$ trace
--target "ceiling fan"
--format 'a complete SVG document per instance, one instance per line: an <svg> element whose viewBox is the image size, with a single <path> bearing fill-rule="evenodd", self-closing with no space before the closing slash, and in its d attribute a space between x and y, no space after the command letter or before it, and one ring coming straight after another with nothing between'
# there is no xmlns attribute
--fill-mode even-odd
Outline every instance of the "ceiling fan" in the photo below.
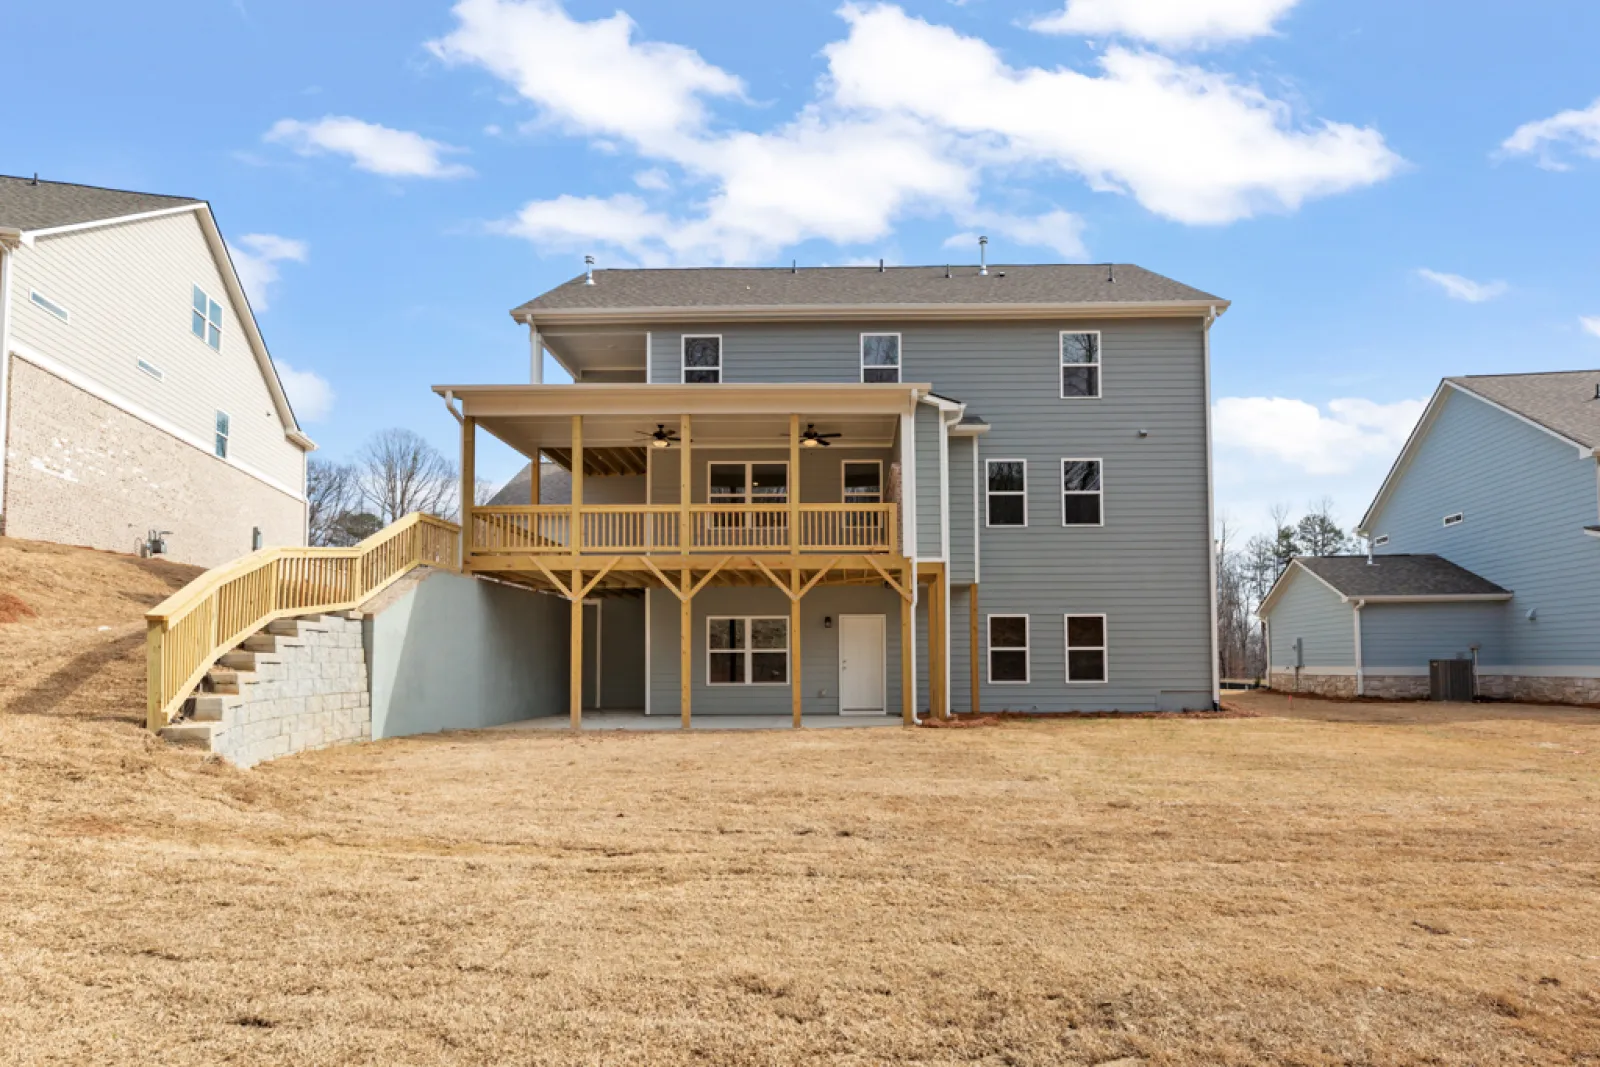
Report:
<svg viewBox="0 0 1600 1067"><path fill-rule="evenodd" d="M800 436L800 444L804 447L831 447L831 439L843 437L843 433L819 433L815 428L814 424L808 423L806 429Z"/></svg>
<svg viewBox="0 0 1600 1067"><path fill-rule="evenodd" d="M681 440L675 431L667 430L663 424L659 424L654 432L635 431L639 436L649 439L652 447L664 449Z"/></svg>

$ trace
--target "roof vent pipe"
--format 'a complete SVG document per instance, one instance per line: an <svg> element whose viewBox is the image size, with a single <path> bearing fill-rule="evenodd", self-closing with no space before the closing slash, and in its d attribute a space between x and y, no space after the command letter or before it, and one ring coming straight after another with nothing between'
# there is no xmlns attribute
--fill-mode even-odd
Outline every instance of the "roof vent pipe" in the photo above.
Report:
<svg viewBox="0 0 1600 1067"><path fill-rule="evenodd" d="M880 258L878 269L878 273L885 273L885 263L884 259Z"/></svg>
<svg viewBox="0 0 1600 1067"><path fill-rule="evenodd" d="M986 252L988 241L986 236L979 236L980 258L980 276L988 276L989 272L987 266Z"/></svg>
<svg viewBox="0 0 1600 1067"><path fill-rule="evenodd" d="M594 268L595 258L593 255L585 255L584 260L586 268L586 275L584 284L591 286L595 284L593 268Z"/></svg>

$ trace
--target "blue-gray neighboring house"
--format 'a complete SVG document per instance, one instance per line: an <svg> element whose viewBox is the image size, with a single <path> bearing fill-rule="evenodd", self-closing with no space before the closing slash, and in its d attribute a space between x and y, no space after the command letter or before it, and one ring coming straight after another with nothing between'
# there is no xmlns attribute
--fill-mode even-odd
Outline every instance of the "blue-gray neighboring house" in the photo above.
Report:
<svg viewBox="0 0 1600 1067"><path fill-rule="evenodd" d="M1260 608L1268 630L1270 681L1276 688L1337 696L1414 697L1428 695L1432 660L1471 660L1479 695L1499 699L1600 703L1600 370L1448 378L1442 382L1356 531L1371 545L1372 557L1301 558L1288 567Z"/></svg>

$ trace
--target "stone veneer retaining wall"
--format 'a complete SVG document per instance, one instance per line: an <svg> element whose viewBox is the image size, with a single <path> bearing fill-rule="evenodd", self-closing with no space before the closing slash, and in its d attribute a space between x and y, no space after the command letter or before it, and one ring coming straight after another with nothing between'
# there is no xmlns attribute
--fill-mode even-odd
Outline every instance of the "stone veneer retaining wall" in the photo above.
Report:
<svg viewBox="0 0 1600 1067"><path fill-rule="evenodd" d="M1354 675L1327 675L1313 674L1302 670L1297 682L1294 670L1280 670L1271 672L1268 685L1273 689L1285 692L1301 692L1328 697L1345 698L1354 697L1356 692L1356 680Z"/></svg>
<svg viewBox="0 0 1600 1067"><path fill-rule="evenodd" d="M1600 704L1600 678L1497 675L1478 675L1477 685L1479 695L1494 700L1547 702L1575 704Z"/></svg>
<svg viewBox="0 0 1600 1067"><path fill-rule="evenodd" d="M255 680L242 683L237 704L226 698L222 725L212 733L212 751L243 767L286 755L336 744L371 739L371 718L367 668L363 645L363 624L359 618L326 616L314 621L300 620L298 637L277 637L277 652L256 654Z"/></svg>
<svg viewBox="0 0 1600 1067"><path fill-rule="evenodd" d="M1576 704L1600 704L1600 678L1526 676L1522 675L1480 674L1477 678L1477 693L1482 698L1501 701ZM1302 672L1297 686L1293 670L1273 671L1268 682L1271 688L1284 692L1301 692L1330 697L1354 697L1356 690L1356 681L1353 675L1315 675ZM1425 675L1369 675L1364 680L1364 695L1369 698L1395 700L1427 700L1430 696L1430 679Z"/></svg>
<svg viewBox="0 0 1600 1067"><path fill-rule="evenodd" d="M6 536L138 554L149 530L170 530L168 559L211 568L252 551L252 529L261 528L264 546L304 544L305 505L287 494L121 410L21 358L11 358L6 448L5 500L0 501Z"/></svg>

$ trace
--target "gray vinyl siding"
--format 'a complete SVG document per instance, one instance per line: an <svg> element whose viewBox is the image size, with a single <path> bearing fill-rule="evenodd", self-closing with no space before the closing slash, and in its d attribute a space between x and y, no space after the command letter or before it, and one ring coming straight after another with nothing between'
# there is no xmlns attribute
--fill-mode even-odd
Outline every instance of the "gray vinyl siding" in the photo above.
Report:
<svg viewBox="0 0 1600 1067"><path fill-rule="evenodd" d="M1209 693L1212 678L1205 380L1202 322L1198 319L947 324L872 322L832 324L698 324L653 330L651 381L678 382L682 333L721 333L724 382L858 382L860 333L890 330L902 334L902 381L925 382L992 424L978 445L978 458L1025 458L1028 462L1028 528L982 528L978 535L982 612L1028 614L1032 624L1032 681L1027 686L982 685L984 707L1038 710L1155 710L1184 694ZM1064 615L1106 614L1110 631L1110 683L1068 686L1064 678ZM1062 527L1059 473L1062 458L1100 458L1104 465L1103 527ZM1102 331L1102 398L1060 399L1059 332L1065 329ZM937 501L937 454L929 461L918 441L919 553L937 555L938 540L924 508ZM657 470L658 503L676 500L676 473L667 488ZM919 405L917 427L931 426L938 412Z"/></svg>
<svg viewBox="0 0 1600 1067"><path fill-rule="evenodd" d="M600 602L600 646L601 652L600 707L609 710L642 710L645 705L645 626L644 601L642 596L603 597Z"/></svg>
<svg viewBox="0 0 1600 1067"><path fill-rule="evenodd" d="M970 585L962 586L952 585L950 600L950 704L952 711L967 712L971 710L970 599Z"/></svg>
<svg viewBox="0 0 1600 1067"><path fill-rule="evenodd" d="M920 559L938 560L943 558L941 523L942 499L941 495L942 413L932 405L918 404L915 414L917 553Z"/></svg>
<svg viewBox="0 0 1600 1067"><path fill-rule="evenodd" d="M950 558L948 562L951 585L968 584L975 578L974 558L974 442L977 438L953 437L948 440L950 477L949 486Z"/></svg>
<svg viewBox="0 0 1600 1067"><path fill-rule="evenodd" d="M602 476L586 475L583 484L584 503L588 505L646 504L646 477L642 475L624 475Z"/></svg>
<svg viewBox="0 0 1600 1067"><path fill-rule="evenodd" d="M1469 657L1473 646L1479 647L1479 661L1486 664L1508 663L1505 638L1506 616L1505 604L1498 602L1472 602L1464 603L1410 604L1370 604L1362 609L1361 620L1364 674L1379 675L1387 668L1408 668L1414 673L1426 669L1430 660Z"/></svg>
<svg viewBox="0 0 1600 1067"><path fill-rule="evenodd" d="M837 714L839 710L839 614L882 614L885 618L886 670L886 714L898 714L900 707L900 599L892 590L859 586L819 586L803 599L801 652L804 714ZM789 599L776 589L711 586L693 600L692 715L759 714L789 715L792 711L790 686L711 686L706 684L706 617L736 615L789 616ZM657 591L651 594L652 714L675 716L680 715L680 602L669 592ZM824 627L824 618L831 615L835 625Z"/></svg>
<svg viewBox="0 0 1600 1067"><path fill-rule="evenodd" d="M1385 504L1374 514L1370 532L1391 539L1381 552L1436 553L1514 592L1514 600L1500 609L1505 620L1503 660L1484 652L1479 657L1485 667L1600 667L1600 540L1584 534L1583 526L1597 522L1595 460L1579 456L1576 448L1471 396L1449 389ZM1441 518L1459 511L1465 522L1446 529Z"/></svg>
<svg viewBox="0 0 1600 1067"><path fill-rule="evenodd" d="M1271 641L1270 665L1274 669L1292 669L1296 664L1294 646L1297 638L1304 641L1303 666L1308 669L1335 667L1353 669L1355 665L1353 609L1326 585L1299 568L1294 568L1284 580L1288 582L1269 614L1269 629Z"/></svg>

